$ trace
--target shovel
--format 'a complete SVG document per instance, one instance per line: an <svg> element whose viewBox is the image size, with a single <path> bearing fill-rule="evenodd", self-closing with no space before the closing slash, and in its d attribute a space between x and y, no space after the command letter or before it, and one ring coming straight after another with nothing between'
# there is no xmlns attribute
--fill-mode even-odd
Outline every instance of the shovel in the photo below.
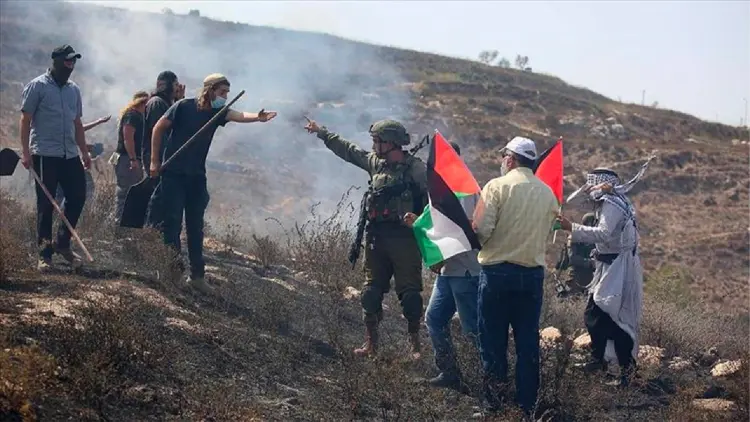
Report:
<svg viewBox="0 0 750 422"><path fill-rule="evenodd" d="M74 228L72 226L55 200L41 180L39 176L31 165L28 169L49 200L60 217L71 233L73 237L83 251L90 263L93 259ZM0 176L11 176L14 172L20 158L18 154L14 149L6 148L0 151Z"/></svg>
<svg viewBox="0 0 750 422"><path fill-rule="evenodd" d="M144 177L144 179L129 188L125 201L119 223L120 227L135 228L142 228L145 223L145 219L149 201L158 183L158 179L154 177ZM170 157L161 166L160 172L164 170L175 157L203 133L212 124L222 115L246 92L242 90L216 114L197 132ZM144 167L150 164L144 163Z"/></svg>

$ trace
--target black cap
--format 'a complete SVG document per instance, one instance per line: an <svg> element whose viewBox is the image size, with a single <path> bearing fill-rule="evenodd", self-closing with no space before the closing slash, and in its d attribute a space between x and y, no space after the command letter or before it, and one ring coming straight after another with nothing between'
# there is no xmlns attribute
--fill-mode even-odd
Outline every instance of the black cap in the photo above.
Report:
<svg viewBox="0 0 750 422"><path fill-rule="evenodd" d="M74 58L81 59L81 54L75 52L72 46L66 44L61 46L54 49L51 55L51 59L59 59L69 60Z"/></svg>
<svg viewBox="0 0 750 422"><path fill-rule="evenodd" d="M450 142L450 144L455 151L458 155L462 155L461 154L460 148L458 144L454 142Z"/></svg>

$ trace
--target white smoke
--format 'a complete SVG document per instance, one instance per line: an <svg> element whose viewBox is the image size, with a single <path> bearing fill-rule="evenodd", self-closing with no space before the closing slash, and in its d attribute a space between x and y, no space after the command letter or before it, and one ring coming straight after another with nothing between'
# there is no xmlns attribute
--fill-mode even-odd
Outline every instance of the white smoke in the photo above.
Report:
<svg viewBox="0 0 750 422"><path fill-rule="evenodd" d="M38 45L39 51L21 76L24 83L43 72L49 64L49 52L57 45L69 43L83 55L71 78L82 87L85 123L108 113L114 115L110 123L87 133L88 141L105 142L111 149L116 143L116 116L136 90L153 90L157 74L171 69L186 86L188 96L195 95L205 75L216 72L224 73L232 83L230 98L243 89L247 92L233 108L253 112L262 108L279 111L279 116L270 123L230 124L216 132L208 160L232 162L260 174L263 183L242 184L247 180L228 174L218 180L209 176L209 189L213 199L208 211L217 209L219 201L232 201L239 210L238 221L255 221L270 214L268 205L293 197L298 218L311 202L322 201L322 207L331 206L350 185L364 186L367 179L366 173L340 160L324 147L321 141L303 130L305 114L366 149L371 148L366 129L373 121L383 118L407 120L412 112L409 91L386 88L402 85L403 79L378 48L347 41L332 36L213 21L197 17L135 12L77 3L37 2L3 2L3 14L22 27L28 44ZM299 23L300 19L315 19L315 9L309 8L289 15L289 26ZM8 57L3 40L2 60L22 60L18 56ZM313 201L300 201L301 196Z"/></svg>

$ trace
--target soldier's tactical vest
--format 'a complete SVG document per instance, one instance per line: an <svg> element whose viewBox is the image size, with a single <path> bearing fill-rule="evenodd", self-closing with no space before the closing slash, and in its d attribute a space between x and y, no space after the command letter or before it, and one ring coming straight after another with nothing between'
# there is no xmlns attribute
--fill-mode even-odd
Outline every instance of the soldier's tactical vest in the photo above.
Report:
<svg viewBox="0 0 750 422"><path fill-rule="evenodd" d="M373 174L370 182L370 189L367 200L367 217L370 222L400 222L406 212L420 214L425 204L418 185L412 178L412 166L416 161L415 157L409 156L404 162L387 165L383 164L377 173Z"/></svg>

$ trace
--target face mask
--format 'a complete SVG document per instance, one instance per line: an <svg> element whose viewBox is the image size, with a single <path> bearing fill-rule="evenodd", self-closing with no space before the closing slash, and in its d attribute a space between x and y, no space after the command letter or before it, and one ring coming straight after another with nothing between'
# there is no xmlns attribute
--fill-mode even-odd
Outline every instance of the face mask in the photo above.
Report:
<svg viewBox="0 0 750 422"><path fill-rule="evenodd" d="M67 82L67 81L72 73L73 69L66 67L62 59L58 59L53 61L53 69L55 78L59 79L60 82Z"/></svg>
<svg viewBox="0 0 750 422"><path fill-rule="evenodd" d="M223 97L217 96L211 103L212 108L218 109L222 108L225 104L227 99Z"/></svg>
<svg viewBox="0 0 750 422"><path fill-rule="evenodd" d="M500 170L501 176L505 176L508 172L509 171L508 168L507 160L504 158L501 163L501 167Z"/></svg>

